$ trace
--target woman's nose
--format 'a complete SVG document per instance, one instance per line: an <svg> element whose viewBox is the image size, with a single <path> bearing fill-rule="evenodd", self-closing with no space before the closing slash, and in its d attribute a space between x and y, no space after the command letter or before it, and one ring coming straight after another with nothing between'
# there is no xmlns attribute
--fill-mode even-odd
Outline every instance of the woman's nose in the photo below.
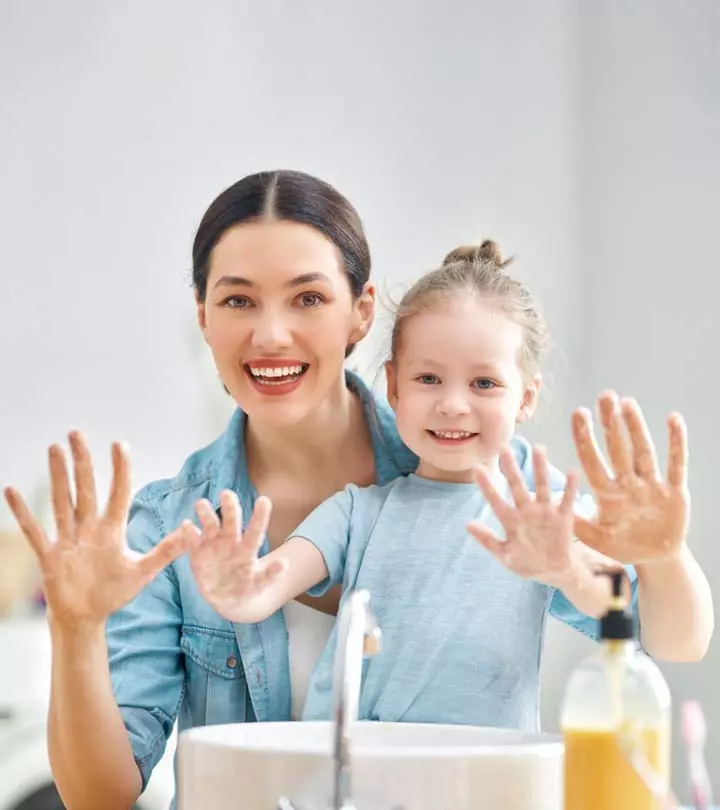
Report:
<svg viewBox="0 0 720 810"><path fill-rule="evenodd" d="M252 336L252 345L257 351L270 353L289 348L292 344L292 333L286 318L279 313L266 312L262 314L255 324Z"/></svg>

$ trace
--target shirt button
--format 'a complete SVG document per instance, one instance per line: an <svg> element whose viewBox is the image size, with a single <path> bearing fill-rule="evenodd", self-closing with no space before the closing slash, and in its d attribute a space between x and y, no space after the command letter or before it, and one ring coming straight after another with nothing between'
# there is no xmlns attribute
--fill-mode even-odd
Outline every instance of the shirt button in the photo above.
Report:
<svg viewBox="0 0 720 810"><path fill-rule="evenodd" d="M235 669L237 666L237 662L238 664L237 658L233 656L231 656L227 658L226 662L226 666L231 669Z"/></svg>

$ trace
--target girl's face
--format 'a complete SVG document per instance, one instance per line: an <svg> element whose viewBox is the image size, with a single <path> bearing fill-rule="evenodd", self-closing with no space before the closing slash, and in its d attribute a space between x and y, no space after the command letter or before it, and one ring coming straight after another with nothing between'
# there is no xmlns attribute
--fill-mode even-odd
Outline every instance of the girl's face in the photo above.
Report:
<svg viewBox="0 0 720 810"><path fill-rule="evenodd" d="M472 481L472 468L479 463L494 465L500 450L511 439L517 422L527 420L534 411L540 383L540 377L527 381L518 363L522 348L523 332L520 326L476 298L454 299L430 311L411 316L403 322L397 359L387 365L388 398L396 414L399 434L408 447L420 457L418 475L438 480Z"/></svg>
<svg viewBox="0 0 720 810"><path fill-rule="evenodd" d="M199 322L223 382L238 405L256 423L261 422L280 427L300 423L343 383L343 369L346 346L363 339L373 320L375 295L370 285L358 299L354 299L337 247L320 233L307 225L283 221L243 223L228 230L212 251L205 301L197 301Z"/></svg>

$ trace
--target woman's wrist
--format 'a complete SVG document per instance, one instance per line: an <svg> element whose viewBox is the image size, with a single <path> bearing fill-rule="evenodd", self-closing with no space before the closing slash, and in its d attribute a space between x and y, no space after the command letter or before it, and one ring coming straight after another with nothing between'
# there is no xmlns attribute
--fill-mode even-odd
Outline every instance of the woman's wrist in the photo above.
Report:
<svg viewBox="0 0 720 810"><path fill-rule="evenodd" d="M85 645L90 644L100 639L105 643L106 620L59 619L53 614L52 610L48 608L46 616L51 638L54 644L58 642L69 644L78 644Z"/></svg>

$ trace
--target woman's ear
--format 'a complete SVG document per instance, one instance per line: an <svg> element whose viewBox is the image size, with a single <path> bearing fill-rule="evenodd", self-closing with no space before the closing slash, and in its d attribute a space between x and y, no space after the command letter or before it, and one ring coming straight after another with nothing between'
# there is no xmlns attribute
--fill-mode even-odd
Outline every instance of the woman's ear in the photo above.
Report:
<svg viewBox="0 0 720 810"><path fill-rule="evenodd" d="M369 332L374 320L375 315L376 295L374 286L368 281L364 287L359 297L354 301L353 312L353 326L349 341L350 343L355 344L362 340Z"/></svg>
<svg viewBox="0 0 720 810"><path fill-rule="evenodd" d="M206 328L207 330L206 313L206 309L204 301L201 300L197 294L195 296L197 322L205 339Z"/></svg>

